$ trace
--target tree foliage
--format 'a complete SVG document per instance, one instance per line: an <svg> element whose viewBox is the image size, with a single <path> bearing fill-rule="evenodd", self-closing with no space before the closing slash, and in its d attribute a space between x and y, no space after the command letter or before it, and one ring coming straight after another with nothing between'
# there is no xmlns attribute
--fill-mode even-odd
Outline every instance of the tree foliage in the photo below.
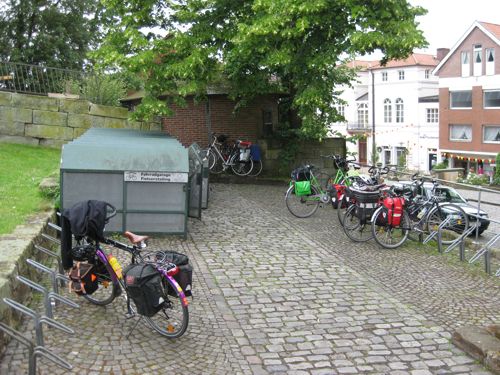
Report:
<svg viewBox="0 0 500 375"><path fill-rule="evenodd" d="M170 99L176 101L188 94L204 95L209 85L224 85L231 97L237 100L238 106L244 105L257 96L270 93L288 93L291 107L302 121L301 135L320 137L326 133L326 126L340 118L334 107L339 99L333 88L344 84L349 85L355 74L344 62L350 58L380 50L384 55L383 61L406 57L416 48L427 45L422 33L418 28L416 17L425 13L424 8L411 6L407 0L174 0L168 2L157 0L104 0L107 9L115 15L104 45L96 56L105 66L118 66L140 74L145 78L148 96L144 101L141 114L166 114L169 109L156 99L161 93L178 94Z"/></svg>
<svg viewBox="0 0 500 375"><path fill-rule="evenodd" d="M0 59L6 61L65 68L81 69L85 62L86 55L90 48L95 46L99 39L98 16L100 11L99 0L5 0L0 2L1 6L0 11Z"/></svg>

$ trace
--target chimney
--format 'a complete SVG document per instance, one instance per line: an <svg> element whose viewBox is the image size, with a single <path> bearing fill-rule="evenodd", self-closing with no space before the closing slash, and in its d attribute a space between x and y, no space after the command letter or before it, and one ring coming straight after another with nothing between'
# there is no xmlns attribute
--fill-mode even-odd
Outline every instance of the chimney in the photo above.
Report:
<svg viewBox="0 0 500 375"><path fill-rule="evenodd" d="M448 48L438 48L437 51L437 55L436 57L438 61L442 61L445 57L450 51L450 49Z"/></svg>

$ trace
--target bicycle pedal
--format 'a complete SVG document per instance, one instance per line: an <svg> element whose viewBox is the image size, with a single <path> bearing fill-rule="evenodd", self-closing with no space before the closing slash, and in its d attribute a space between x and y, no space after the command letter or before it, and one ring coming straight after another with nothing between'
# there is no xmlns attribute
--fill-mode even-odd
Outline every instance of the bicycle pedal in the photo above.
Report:
<svg viewBox="0 0 500 375"><path fill-rule="evenodd" d="M136 315L136 314L132 312L130 313L128 313L128 312L124 314L126 319L127 319L127 320L135 317Z"/></svg>

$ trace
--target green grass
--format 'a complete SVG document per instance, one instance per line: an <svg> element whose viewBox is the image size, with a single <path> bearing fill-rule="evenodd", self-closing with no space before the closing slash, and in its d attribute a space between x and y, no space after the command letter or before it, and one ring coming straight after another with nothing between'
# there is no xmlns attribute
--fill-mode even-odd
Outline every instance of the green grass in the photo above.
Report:
<svg viewBox="0 0 500 375"><path fill-rule="evenodd" d="M10 233L18 225L24 223L27 217L37 212L51 208L53 203L39 192L38 185L42 179L57 172L60 161L60 150L33 146L0 143L0 234Z"/></svg>

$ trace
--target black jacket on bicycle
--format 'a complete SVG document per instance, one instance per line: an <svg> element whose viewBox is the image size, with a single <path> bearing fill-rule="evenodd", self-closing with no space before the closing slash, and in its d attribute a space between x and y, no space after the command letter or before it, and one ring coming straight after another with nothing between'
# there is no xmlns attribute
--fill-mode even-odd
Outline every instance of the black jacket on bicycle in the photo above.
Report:
<svg viewBox="0 0 500 375"><path fill-rule="evenodd" d="M93 200L80 201L70 208L63 211L61 217L61 258L64 269L70 269L73 265L73 258L71 253L72 245L72 234L78 240L88 237L95 241L104 241L104 229L106 222L107 207L110 205L106 202Z"/></svg>

